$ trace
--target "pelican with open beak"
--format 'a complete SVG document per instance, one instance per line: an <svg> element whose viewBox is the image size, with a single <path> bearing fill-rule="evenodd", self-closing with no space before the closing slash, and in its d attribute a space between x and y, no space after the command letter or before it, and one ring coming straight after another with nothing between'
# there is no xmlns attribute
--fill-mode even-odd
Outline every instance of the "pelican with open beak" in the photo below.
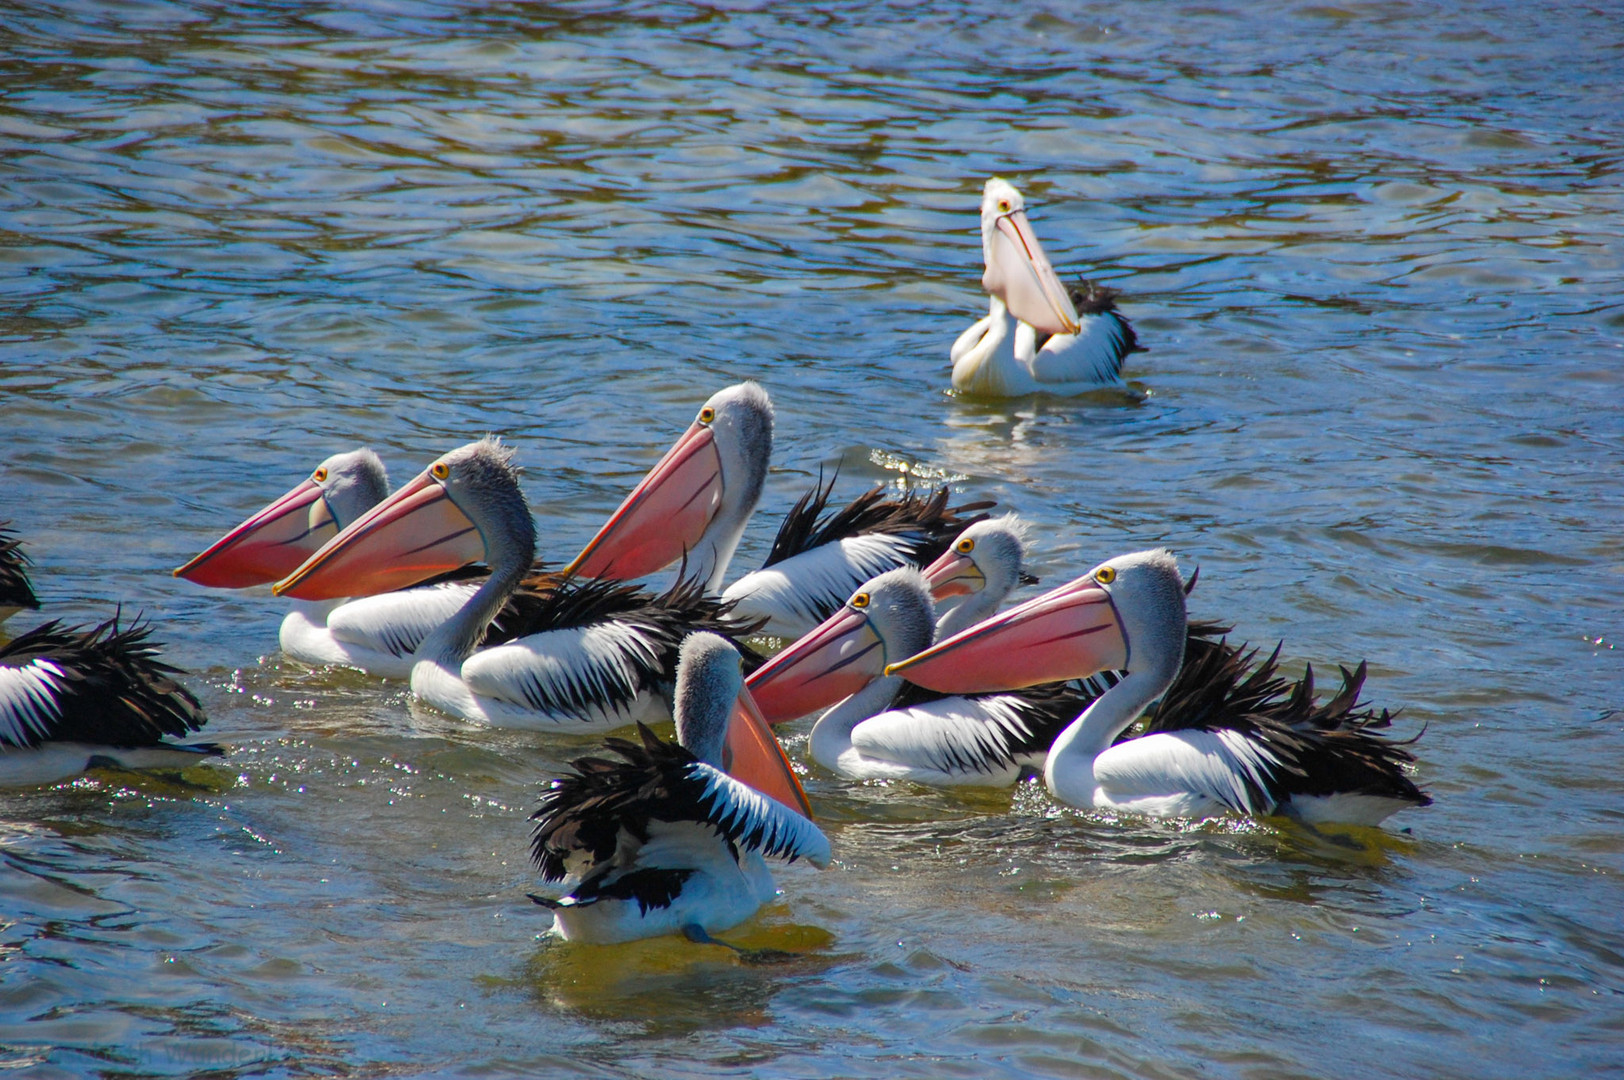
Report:
<svg viewBox="0 0 1624 1080"><path fill-rule="evenodd" d="M1071 293L1061 283L1029 224L1022 194L1001 177L987 180L981 205L981 225L984 260L983 285L990 297L989 314L961 334L950 351L955 389L994 398L1044 392L1066 395L1122 384L1120 373L1124 357L1139 347L1129 322L1115 310L1114 291L1085 281L1081 290Z"/></svg>

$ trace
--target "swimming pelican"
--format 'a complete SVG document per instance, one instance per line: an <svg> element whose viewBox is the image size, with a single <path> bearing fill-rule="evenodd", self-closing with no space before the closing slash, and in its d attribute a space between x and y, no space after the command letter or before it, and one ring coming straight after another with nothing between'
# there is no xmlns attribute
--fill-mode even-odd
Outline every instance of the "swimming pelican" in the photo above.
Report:
<svg viewBox="0 0 1624 1080"><path fill-rule="evenodd" d="M554 913L554 932L568 941L613 943L679 932L701 942L746 920L777 893L766 858L826 866L831 856L829 841L811 820L803 791L744 687L739 656L725 639L699 632L684 639L677 671L675 715L678 742L666 744L642 726L640 743L611 739L606 746L623 760L585 758L574 762L574 774L552 781L534 815L533 857L544 881L566 883L567 894L559 899L531 897ZM738 749L729 767L724 759L742 727L754 752L748 769Z"/></svg>
<svg viewBox="0 0 1624 1080"><path fill-rule="evenodd" d="M182 768L223 752L213 744L174 744L163 736L183 737L201 728L206 719L196 698L172 677L182 672L156 659L157 647L148 641L152 627L139 621L121 629L117 616L93 628L65 627L53 619L0 646L0 785L49 784L104 765L128 769Z"/></svg>
<svg viewBox="0 0 1624 1080"><path fill-rule="evenodd" d="M687 556L687 572L717 591L761 492L772 454L773 409L764 389L748 382L719 391L701 409L695 421L611 516L565 572L632 579L653 573ZM932 560L987 502L948 508L946 487L931 495L886 499L882 488L871 489L837 512L825 513L833 479L802 496L783 521L766 564L721 592L739 620L766 620L761 632L786 637L800 636L838 607L859 583L888 568Z"/></svg>
<svg viewBox="0 0 1624 1080"><path fill-rule="evenodd" d="M742 634L754 629L726 618L724 605L704 597L699 583L683 579L664 596L650 599L633 587L609 581L560 582L548 596L508 610L507 603L530 570L536 541L535 525L521 492L510 449L489 438L454 450L348 527L273 589L279 594L317 600L337 596L362 596L397 583L402 565L423 576L479 559L489 564L490 574L455 613L427 634L414 653L410 677L413 695L451 714L497 726L553 731L598 731L670 718L669 693L678 645L686 629L710 629ZM648 555L648 544L629 544L627 560L616 559L623 538L639 539L631 529L600 550L606 556L600 574L622 570ZM475 651L499 615L510 640Z"/></svg>
<svg viewBox="0 0 1624 1080"><path fill-rule="evenodd" d="M27 572L30 560L7 522L0 521L0 623L25 608L38 611L40 605L33 591Z"/></svg>
<svg viewBox="0 0 1624 1080"><path fill-rule="evenodd" d="M1213 651L1182 686L1177 681L1187 648L1185 586L1173 555L1158 549L1113 558L1077 580L992 618L885 670L941 693L964 693L1016 687L1109 671L1123 673L1056 740L1045 765L1045 785L1059 800L1075 806L1109 808L1156 816L1203 817L1232 812L1250 815L1287 814L1309 823L1340 822L1373 826L1398 810L1431 803L1405 772L1414 757L1399 743L1374 734L1389 724L1390 714L1356 709L1366 667L1343 673L1343 691L1324 707L1314 703L1311 671L1288 696L1271 660L1258 672L1248 671L1252 657ZM1117 741L1147 706L1165 694L1167 699L1145 735Z"/></svg>
<svg viewBox="0 0 1624 1080"><path fill-rule="evenodd" d="M953 387L963 392L996 397L1019 396L1039 392L1070 396L1105 386L1122 386L1120 371L1125 356L1139 347L1131 324L1115 308L1116 291L1084 280L1081 289L1069 293L1062 286L1026 218L1023 196L1007 181L996 177L987 180L980 211L985 270L982 282L990 297L989 314L962 333L950 349Z"/></svg>
<svg viewBox="0 0 1624 1080"><path fill-rule="evenodd" d="M768 721L787 719L833 705L814 724L810 739L811 756L827 768L853 779L903 779L930 785L1006 786L1018 781L1023 769L1040 767L1052 741L1094 692L1089 687L1065 684L1010 693L948 696L920 690L884 672L888 662L923 650L932 639L936 617L929 578L912 568L902 568L877 576L855 592L841 611L757 670L748 683Z"/></svg>

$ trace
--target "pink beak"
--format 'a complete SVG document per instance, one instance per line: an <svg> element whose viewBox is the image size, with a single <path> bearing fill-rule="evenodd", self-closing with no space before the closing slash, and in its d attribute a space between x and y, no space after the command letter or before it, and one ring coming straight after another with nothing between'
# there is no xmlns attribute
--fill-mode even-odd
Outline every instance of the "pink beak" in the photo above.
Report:
<svg viewBox="0 0 1624 1080"><path fill-rule="evenodd" d="M810 819L813 815L809 801L786 755L748 689L742 687L728 726L724 749L724 765L731 776Z"/></svg>
<svg viewBox="0 0 1624 1080"><path fill-rule="evenodd" d="M564 572L627 581L654 573L679 560L698 543L720 507L723 489L721 461L711 429L697 422L688 429L637 486Z"/></svg>
<svg viewBox="0 0 1624 1080"><path fill-rule="evenodd" d="M1081 328L1077 312L1031 228L1023 210L1002 214L996 221L997 234L990 245L982 283L987 292L1003 299L1011 314L1042 332L1053 334L1074 334Z"/></svg>
<svg viewBox="0 0 1624 1080"><path fill-rule="evenodd" d="M845 606L749 676L747 685L770 723L781 723L832 705L861 689L879 675L885 663L883 643L865 614Z"/></svg>
<svg viewBox="0 0 1624 1080"><path fill-rule="evenodd" d="M971 558L948 549L923 571L933 599L938 601L952 597L968 595L981 591L985 586L986 580L980 569Z"/></svg>
<svg viewBox="0 0 1624 1080"><path fill-rule="evenodd" d="M444 487L425 471L345 529L272 589L275 593L300 599L317 600L370 595L404 588L485 557L485 546L478 529L451 500Z"/></svg>
<svg viewBox="0 0 1624 1080"><path fill-rule="evenodd" d="M967 629L913 657L886 667L886 675L897 674L928 689L953 694L1015 689L1127 667L1127 639L1108 592L1089 577L1080 578Z"/></svg>
<svg viewBox="0 0 1624 1080"><path fill-rule="evenodd" d="M288 574L338 532L337 525L323 497L323 489L312 480L307 480L256 513L184 565L174 571L174 575L209 588L242 588L273 582Z"/></svg>

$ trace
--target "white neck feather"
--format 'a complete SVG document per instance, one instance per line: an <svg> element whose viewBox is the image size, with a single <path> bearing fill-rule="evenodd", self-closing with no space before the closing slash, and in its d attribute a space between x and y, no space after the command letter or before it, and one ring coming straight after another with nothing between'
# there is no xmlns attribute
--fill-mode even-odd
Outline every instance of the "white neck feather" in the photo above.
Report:
<svg viewBox="0 0 1624 1080"><path fill-rule="evenodd" d="M1054 742L1045 763L1045 782L1050 792L1069 805L1092 806L1095 786L1092 765L1097 757L1111 747L1117 737L1142 714L1145 708L1163 694L1172 681L1172 674L1148 670L1130 673L1088 707Z"/></svg>
<svg viewBox="0 0 1624 1080"><path fill-rule="evenodd" d="M1013 349L1008 346L1008 340L1016 328L1017 322L999 297L990 297L989 314L982 322L986 327L978 344L954 359L953 384L960 387L982 381L986 378L985 369L992 365L995 355L1001 351L1007 351L1013 360Z"/></svg>
<svg viewBox="0 0 1624 1080"><path fill-rule="evenodd" d="M838 759L852 748L852 733L857 725L885 710L897 696L903 681L900 676L883 676L875 679L862 689L833 706L817 720L811 733L809 749L813 758L830 769L837 768Z"/></svg>
<svg viewBox="0 0 1624 1080"><path fill-rule="evenodd" d="M935 641L939 642L989 617L996 611L1004 596L985 589L965 597L956 605L941 615L936 625Z"/></svg>

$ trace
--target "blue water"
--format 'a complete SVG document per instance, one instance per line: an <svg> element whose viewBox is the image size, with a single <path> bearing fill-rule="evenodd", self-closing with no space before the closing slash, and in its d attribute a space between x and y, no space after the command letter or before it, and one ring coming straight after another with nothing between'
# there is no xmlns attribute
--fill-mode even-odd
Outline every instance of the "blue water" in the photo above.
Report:
<svg viewBox="0 0 1624 1080"><path fill-rule="evenodd" d="M0 21L0 412L6 434L0 511L27 538L45 611L9 621L103 619L115 602L150 614L230 755L189 782L111 773L0 797L0 1062L49 1074L549 1073L596 1076L1568 1077L1624 1068L1624 804L1616 774L1624 752L1624 193L1624 25L1611 10L1560 3L545 5L70 3L13 8ZM167 574L336 450L370 443L403 481L442 451L491 430L516 445L547 553L572 554L717 387L760 378L778 406L776 467L739 564L764 555L779 515L822 469L841 466L840 492L946 481L1033 520L1036 570L1052 585L1115 553L1166 543L1203 571L1191 610L1328 673L1368 658L1368 698L1396 708L1435 803L1372 831L1316 835L1283 822L1165 824L1061 809L1039 787L975 796L806 776L839 862L780 874L784 896L733 937L797 954L763 966L679 941L585 950L538 937L524 822L540 782L592 743L469 729L410 703L401 685L281 660L274 641L282 606L264 591L215 595ZM986 402L948 393L947 346L983 310L976 205L991 174L1016 182L1056 266L1112 283L1149 352L1129 358L1129 392Z"/></svg>

